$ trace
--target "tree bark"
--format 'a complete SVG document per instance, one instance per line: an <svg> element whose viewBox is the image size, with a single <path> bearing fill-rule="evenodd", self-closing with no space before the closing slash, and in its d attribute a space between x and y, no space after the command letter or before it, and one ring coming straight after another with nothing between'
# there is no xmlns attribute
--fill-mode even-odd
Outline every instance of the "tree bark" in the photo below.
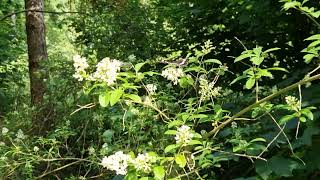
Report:
<svg viewBox="0 0 320 180"><path fill-rule="evenodd" d="M42 11L44 10L44 0L25 0L26 18L26 30L27 36L28 54L29 70L30 84L31 102L33 106L37 107L37 111L33 115L33 132L36 134L44 134L47 129L50 125L49 124L45 125L45 123L50 123L45 121L45 108L43 107L44 95L46 91L46 86L44 81L47 77L47 72L45 69L45 62L48 59L46 43L44 16ZM38 12L32 11L27 10L34 10L38 11Z"/></svg>

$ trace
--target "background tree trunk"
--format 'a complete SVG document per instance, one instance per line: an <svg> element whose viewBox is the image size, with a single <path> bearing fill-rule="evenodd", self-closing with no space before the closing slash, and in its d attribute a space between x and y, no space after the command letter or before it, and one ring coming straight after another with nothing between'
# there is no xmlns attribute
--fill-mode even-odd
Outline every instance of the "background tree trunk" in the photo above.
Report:
<svg viewBox="0 0 320 180"><path fill-rule="evenodd" d="M25 0L26 18L26 27L27 37L29 69L30 82L31 100L32 104L37 107L43 109L41 107L43 100L44 94L46 90L44 79L47 78L47 73L44 67L44 62L48 59L47 52L45 35L45 31L44 16L42 12L38 12L30 11L31 10L44 11L44 0ZM42 126L43 121L42 118L41 113L37 113L34 117L34 127L40 131Z"/></svg>

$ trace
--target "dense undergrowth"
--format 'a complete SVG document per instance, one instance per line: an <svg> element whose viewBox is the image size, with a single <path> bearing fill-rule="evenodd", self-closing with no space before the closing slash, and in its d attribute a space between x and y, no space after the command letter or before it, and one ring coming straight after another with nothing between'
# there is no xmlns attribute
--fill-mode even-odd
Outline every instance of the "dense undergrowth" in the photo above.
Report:
<svg viewBox="0 0 320 180"><path fill-rule="evenodd" d="M289 56L291 46L280 47L272 46L262 47L259 43L243 41L236 37L234 41L226 40L219 42L214 42L207 36L198 35L194 40L183 28L176 30L168 23L158 32L153 30L160 28L157 23L144 23L146 16L164 12L171 14L168 21L177 22L177 27L187 27L185 19L177 20L178 15L173 13L176 6L167 2L171 7L160 12L146 8L142 16L133 16L142 9L134 9L124 16L124 6L118 5L110 8L112 13L98 15L94 14L85 19L81 16L68 19L52 16L48 17L47 30L49 59L46 65L49 75L45 100L42 108L47 112L43 117L43 125L48 131L43 135L34 134L32 121L33 115L40 109L31 106L29 99L27 64L23 45L18 44L10 48L17 51L0 55L9 59L0 63L0 120L0 179L143 179L209 179L319 179L320 158L317 154L320 150L319 107L320 102L319 83L319 64L320 36L315 29L306 40L300 42L307 45ZM308 4L318 6L308 1L299 2L286 0L281 2L285 13L302 13L306 21L319 25L317 19L320 14L315 8L310 8ZM121 19L120 23L110 25L109 37L104 26L97 28L95 23L103 20L109 23ZM219 34L223 31L232 32L220 24L211 29ZM92 2L92 6L98 7L97 11L103 11L103 2ZM180 4L182 8L192 8L198 4L189 2ZM147 36L133 33L137 31L144 32L145 28L150 31ZM134 1L128 1L132 7L145 7ZM154 21L166 21L163 17L154 15ZM287 61L295 58L303 58L296 64ZM136 24L120 24L128 21L131 16ZM12 42L11 36L0 36L5 41ZM20 25L3 22L7 26L13 26L21 29ZM179 44L179 36L187 36L182 40L186 45ZM230 63L230 51L237 54ZM131 27L121 36L123 26ZM136 38L140 40L132 43L127 40ZM80 3L80 11L87 7ZM24 36L17 34L16 41ZM116 32L119 39L115 38L112 32ZM104 44L104 35L109 43ZM236 5L242 5L241 1L237 1ZM232 47L233 43L242 46ZM229 7L235 7L234 1ZM80 29L87 25L89 29ZM72 22L66 25L64 21Z"/></svg>

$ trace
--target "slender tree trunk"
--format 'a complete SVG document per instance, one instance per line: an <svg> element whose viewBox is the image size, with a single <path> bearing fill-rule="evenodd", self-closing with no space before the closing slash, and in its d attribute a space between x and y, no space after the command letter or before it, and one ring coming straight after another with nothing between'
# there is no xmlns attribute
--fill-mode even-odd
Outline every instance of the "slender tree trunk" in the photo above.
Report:
<svg viewBox="0 0 320 180"><path fill-rule="evenodd" d="M32 104L37 107L40 108L43 102L45 92L46 88L44 80L47 76L47 73L44 67L44 62L48 59L47 52L45 34L45 29L44 16L42 12L27 11L32 10L44 11L44 0L25 0L26 18L27 46L28 44L28 55L30 83L31 99ZM37 113L34 117L34 122L33 122L35 129L40 130L42 126L42 118L41 113Z"/></svg>

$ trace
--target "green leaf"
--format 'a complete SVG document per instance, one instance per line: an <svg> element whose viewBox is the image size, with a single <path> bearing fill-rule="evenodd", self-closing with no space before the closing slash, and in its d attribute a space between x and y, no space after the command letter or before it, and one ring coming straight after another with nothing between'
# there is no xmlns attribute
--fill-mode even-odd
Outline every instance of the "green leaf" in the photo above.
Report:
<svg viewBox="0 0 320 180"><path fill-rule="evenodd" d="M307 54L303 56L303 60L304 59L306 63L310 63L313 58L317 56L313 54Z"/></svg>
<svg viewBox="0 0 320 180"><path fill-rule="evenodd" d="M202 145L202 142L198 140L192 140L187 144L190 145L198 145L196 144L201 145Z"/></svg>
<svg viewBox="0 0 320 180"><path fill-rule="evenodd" d="M143 65L147 64L145 63L139 63L135 65L134 68L136 72L139 72Z"/></svg>
<svg viewBox="0 0 320 180"><path fill-rule="evenodd" d="M177 131L175 130L168 130L163 134L170 135L176 135Z"/></svg>
<svg viewBox="0 0 320 180"><path fill-rule="evenodd" d="M252 61L252 63L259 66L263 61L264 59L264 57L256 56L251 58L250 57L250 61Z"/></svg>
<svg viewBox="0 0 320 180"><path fill-rule="evenodd" d="M237 62L242 60L253 56L252 54L246 53L244 54L242 54L236 58L235 58L234 62Z"/></svg>
<svg viewBox="0 0 320 180"><path fill-rule="evenodd" d="M255 167L257 174L259 174L263 180L267 180L272 172L272 170L270 166L269 166L267 162L260 160L259 160L255 162Z"/></svg>
<svg viewBox="0 0 320 180"><path fill-rule="evenodd" d="M285 68L277 67L271 67L273 68L268 68L268 70L272 70L281 71L288 72Z"/></svg>
<svg viewBox="0 0 320 180"><path fill-rule="evenodd" d="M291 1L293 2L286 2L283 7L284 10L286 10L297 7L301 6L301 3L296 1Z"/></svg>
<svg viewBox="0 0 320 180"><path fill-rule="evenodd" d="M279 48L275 47L277 48L272 48L265 51L264 52L264 53L268 53L274 51L282 49L280 48Z"/></svg>
<svg viewBox="0 0 320 180"><path fill-rule="evenodd" d="M136 171L131 171L125 176L125 180L138 180L138 177Z"/></svg>
<svg viewBox="0 0 320 180"><path fill-rule="evenodd" d="M231 85L240 80L243 79L247 78L247 75L241 75L243 76L239 76L230 83L230 85Z"/></svg>
<svg viewBox="0 0 320 180"><path fill-rule="evenodd" d="M179 147L179 145L173 144L172 145L168 145L165 149L164 152L167 153Z"/></svg>
<svg viewBox="0 0 320 180"><path fill-rule="evenodd" d="M257 142L265 142L267 141L263 138L256 138L252 140L251 139L250 143Z"/></svg>
<svg viewBox="0 0 320 180"><path fill-rule="evenodd" d="M315 34L317 35L314 35L304 40L320 40L320 34Z"/></svg>
<svg viewBox="0 0 320 180"><path fill-rule="evenodd" d="M109 103L110 95L109 93L102 93L104 94L100 94L99 97L99 102L102 107L107 107Z"/></svg>
<svg viewBox="0 0 320 180"><path fill-rule="evenodd" d="M217 59L209 59L204 61L206 63L213 63L221 65L223 64Z"/></svg>
<svg viewBox="0 0 320 180"><path fill-rule="evenodd" d="M186 166L187 162L186 158L185 158L184 154L180 154L182 153L179 154L175 156L175 162L180 166L178 167L184 168Z"/></svg>
<svg viewBox="0 0 320 180"><path fill-rule="evenodd" d="M160 180L164 179L165 175L165 170L163 166L157 166L153 168L154 175L156 179Z"/></svg>
<svg viewBox="0 0 320 180"><path fill-rule="evenodd" d="M114 133L114 131L109 129L110 130L106 130L103 134L102 137L104 142L106 143L110 143L112 140Z"/></svg>
<svg viewBox="0 0 320 180"><path fill-rule="evenodd" d="M175 120L168 123L168 128L179 126L183 124L184 124L184 122L179 120Z"/></svg>
<svg viewBox="0 0 320 180"><path fill-rule="evenodd" d="M116 104L120 99L123 94L123 90L121 89L117 89L113 91L112 90L110 97L111 95L110 100L110 105L112 106Z"/></svg>
<svg viewBox="0 0 320 180"><path fill-rule="evenodd" d="M313 120L314 118L313 113L308 109L303 109L299 112L301 113L307 117L308 119Z"/></svg>
<svg viewBox="0 0 320 180"><path fill-rule="evenodd" d="M284 124L294 118L296 117L293 115L285 115L287 116L283 116L279 121L280 126L281 125Z"/></svg>
<svg viewBox="0 0 320 180"><path fill-rule="evenodd" d="M320 40L316 40L318 41L315 41L308 45L309 48L314 47L320 44Z"/></svg>
<svg viewBox="0 0 320 180"><path fill-rule="evenodd" d="M300 117L299 120L301 122L306 122L306 118L304 117Z"/></svg>
<svg viewBox="0 0 320 180"><path fill-rule="evenodd" d="M266 69L258 69L257 76L258 76L273 77L272 73L271 73Z"/></svg>
<svg viewBox="0 0 320 180"><path fill-rule="evenodd" d="M246 82L245 87L248 89L250 89L254 86L255 82L255 78L253 77L252 77L248 78L248 80Z"/></svg>
<svg viewBox="0 0 320 180"><path fill-rule="evenodd" d="M142 101L140 96L133 94L126 94L125 96L132 100L133 101L139 103L143 102Z"/></svg>

